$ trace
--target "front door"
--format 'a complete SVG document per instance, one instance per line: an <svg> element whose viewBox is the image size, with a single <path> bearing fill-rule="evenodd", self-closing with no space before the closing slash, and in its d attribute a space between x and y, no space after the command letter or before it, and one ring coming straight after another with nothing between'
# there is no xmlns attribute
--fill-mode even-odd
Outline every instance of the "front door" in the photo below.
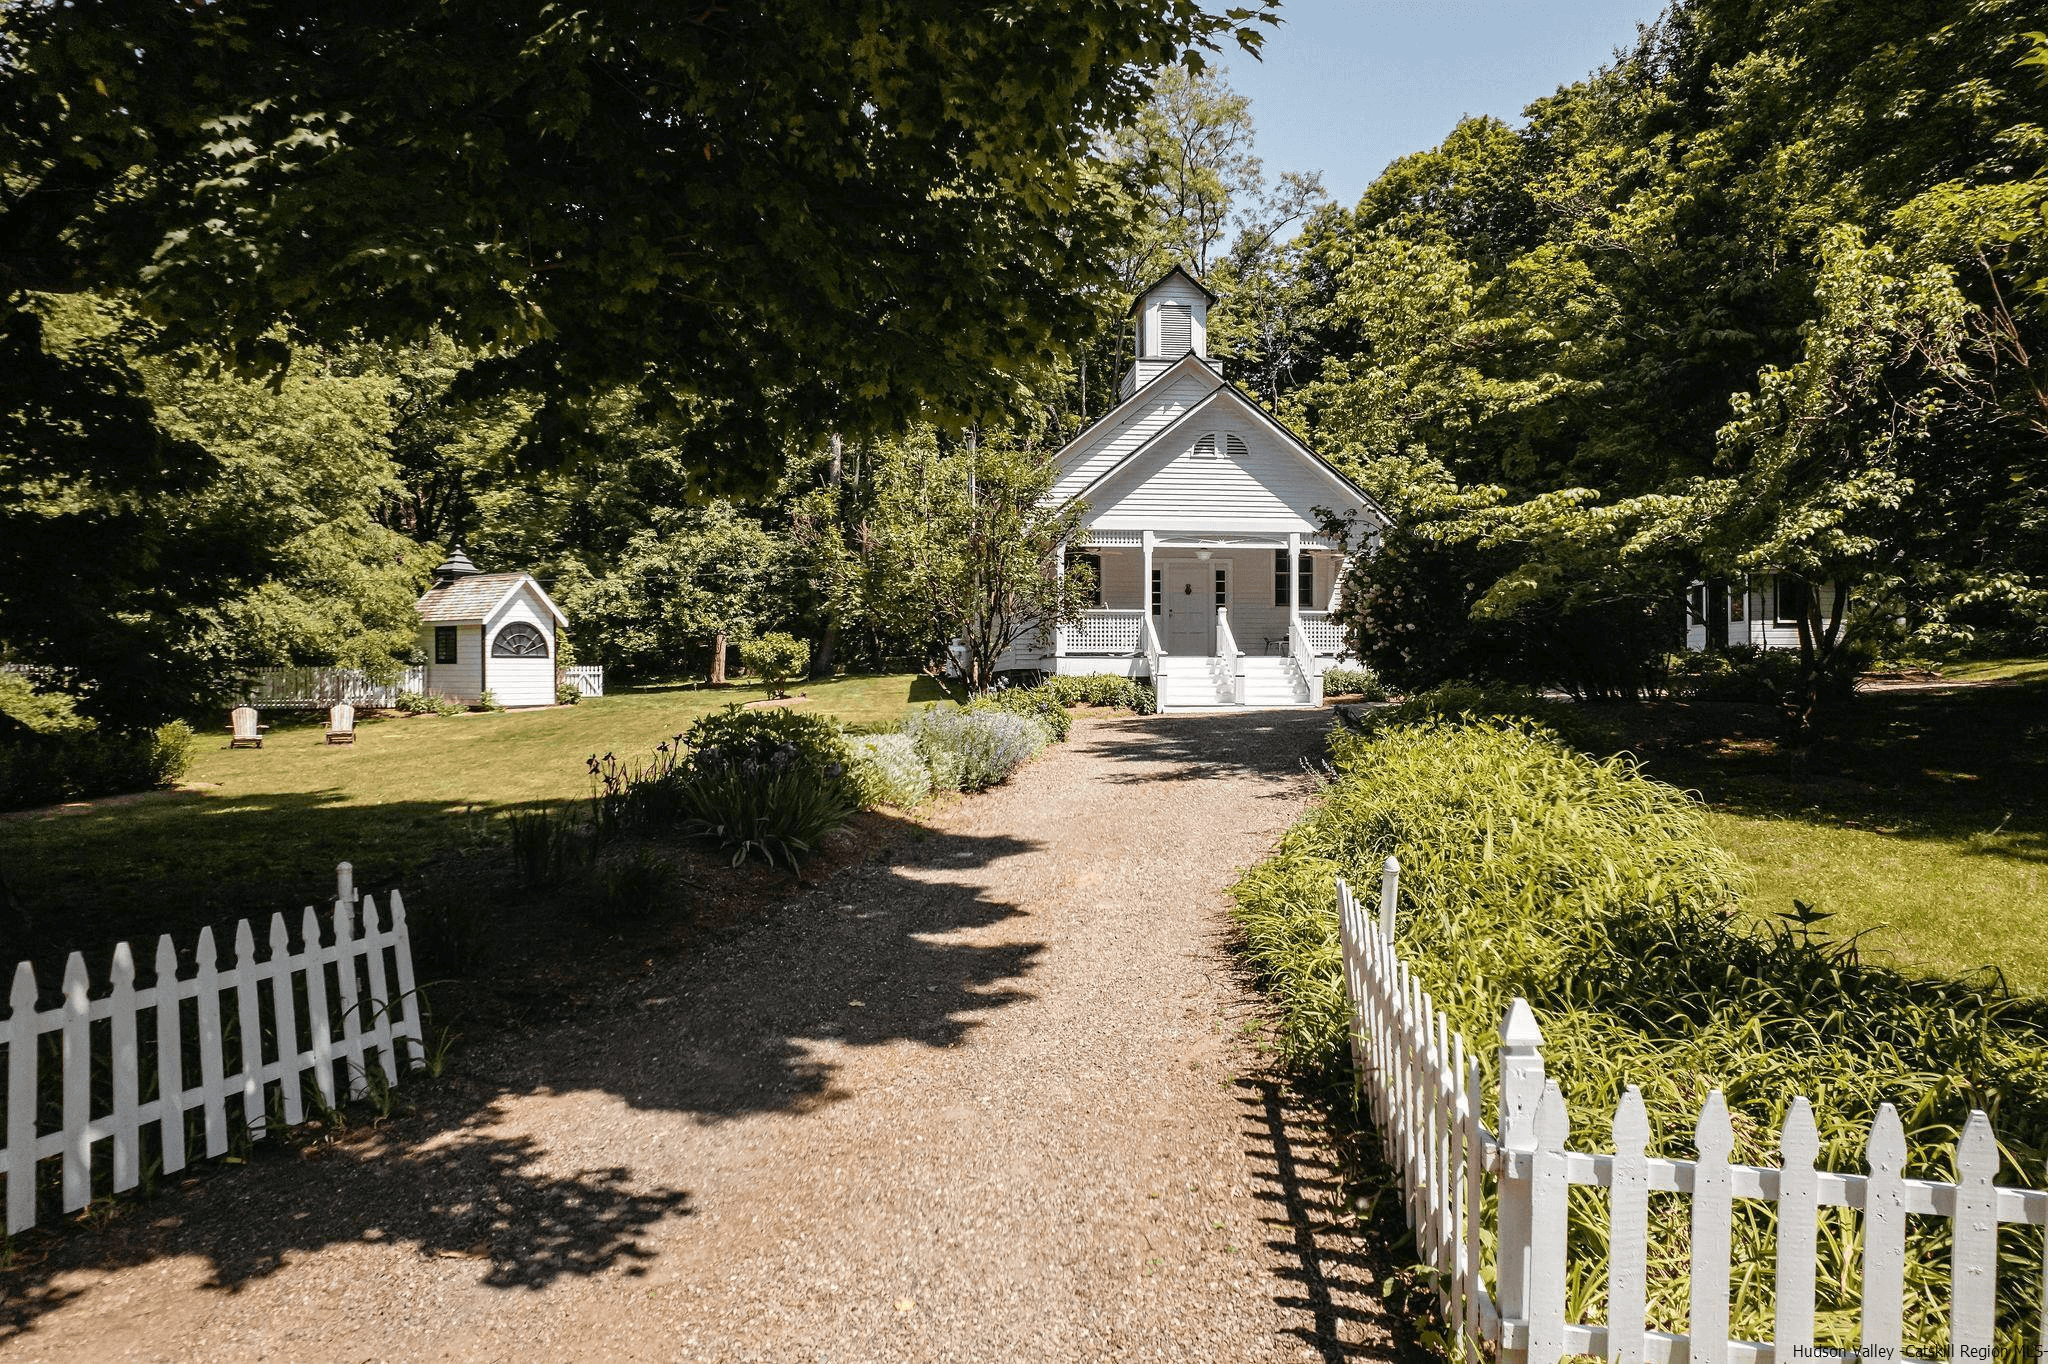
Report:
<svg viewBox="0 0 2048 1364"><path fill-rule="evenodd" d="M1197 561L1174 561L1165 564L1162 580L1162 594L1165 619L1162 644L1167 654L1179 656L1213 654L1215 604L1211 565Z"/></svg>

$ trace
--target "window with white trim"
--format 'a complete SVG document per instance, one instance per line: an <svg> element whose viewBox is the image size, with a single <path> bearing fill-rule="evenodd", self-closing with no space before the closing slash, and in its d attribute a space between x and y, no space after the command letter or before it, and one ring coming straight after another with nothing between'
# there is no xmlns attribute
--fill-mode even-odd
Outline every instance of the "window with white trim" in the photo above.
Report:
<svg viewBox="0 0 2048 1364"><path fill-rule="evenodd" d="M1314 596L1314 581L1313 560L1306 552L1299 556L1297 587L1297 601L1302 608L1311 608ZM1278 548L1275 552L1274 577L1274 606L1285 607L1290 605L1288 593L1288 568L1289 550Z"/></svg>

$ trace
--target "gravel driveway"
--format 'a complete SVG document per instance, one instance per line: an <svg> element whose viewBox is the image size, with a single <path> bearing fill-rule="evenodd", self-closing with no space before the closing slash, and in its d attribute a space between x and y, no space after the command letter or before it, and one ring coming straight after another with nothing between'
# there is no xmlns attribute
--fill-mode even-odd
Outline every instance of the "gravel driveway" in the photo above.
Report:
<svg viewBox="0 0 2048 1364"><path fill-rule="evenodd" d="M415 1092L431 1110L392 1127L390 1140L256 1162L139 1209L102 1234L70 1238L65 1254L92 1265L39 1274L0 1350L7 1359L615 1359L741 1361L1312 1360L1393 1355L1372 1263L1339 1213L1330 1159L1309 1116L1292 1107L1255 1048L1256 1008L1226 948L1225 887L1297 815L1310 790L1298 763L1319 745L1326 713L1273 714L1094 719L1003 789L941 809L882 860L847 871L559 1027L469 1047L451 1079Z"/></svg>

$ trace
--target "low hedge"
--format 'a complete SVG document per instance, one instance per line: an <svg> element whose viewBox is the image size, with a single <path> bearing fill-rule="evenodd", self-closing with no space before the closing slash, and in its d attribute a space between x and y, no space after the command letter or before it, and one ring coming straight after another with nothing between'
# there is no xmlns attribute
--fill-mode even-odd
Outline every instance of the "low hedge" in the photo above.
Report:
<svg viewBox="0 0 2048 1364"><path fill-rule="evenodd" d="M165 788L175 783L190 766L197 739L192 728L183 721L174 721L152 730L129 734L108 734L82 724L49 732L21 732L0 741L0 809L22 809L59 802Z"/></svg>
<svg viewBox="0 0 2048 1364"><path fill-rule="evenodd" d="M1735 1117L1737 1161L1774 1165L1777 1134L1795 1093L1813 1098L1825 1169L1857 1171L1877 1104L1895 1103L1908 1129L1909 1174L1949 1178L1955 1140L1972 1105L1989 1110L2010 1162L2004 1182L2037 1185L2048 1148L2048 1010L2009 994L1994 974L1955 980L1916 979L1859 958L1855 943L1829 939L1823 916L1803 907L1761 929L1734 913L1746 889L1743 873L1707 836L1698 804L1622 759L1593 760L1526 719L1434 718L1334 738L1334 777L1312 810L1236 888L1236 913L1248 952L1281 1003L1286 1054L1308 1072L1335 1079L1347 1062L1332 883L1341 874L1368 894L1387 855L1402 860L1398 937L1404 958L1494 1076L1491 1038L1511 997L1527 997L1543 1026L1549 1071L1565 1093L1578 1149L1605 1149L1610 1117L1626 1084L1641 1086L1658 1153L1685 1158L1706 1092L1721 1087ZM1915 1219L1908 1269L1908 1353L1944 1355L1948 1224ZM1860 1281L1856 1226L1846 1212L1823 1210L1820 1274L1822 1342L1853 1347ZM1685 1200L1661 1200L1652 1215L1651 1326L1685 1330ZM2040 1231L2007 1228L2002 1240L2014 1270L2000 1277L2001 1358L2017 1359L2039 1295ZM1738 1276L1732 1322L1735 1336L1767 1340L1772 1316L1770 1275ZM1768 1208L1739 1202L1734 1262L1768 1263L1775 1242ZM1604 1288L1594 1257L1572 1281L1572 1311L1598 1321ZM1605 1235L1604 1201L1574 1191L1574 1236L1591 1248Z"/></svg>

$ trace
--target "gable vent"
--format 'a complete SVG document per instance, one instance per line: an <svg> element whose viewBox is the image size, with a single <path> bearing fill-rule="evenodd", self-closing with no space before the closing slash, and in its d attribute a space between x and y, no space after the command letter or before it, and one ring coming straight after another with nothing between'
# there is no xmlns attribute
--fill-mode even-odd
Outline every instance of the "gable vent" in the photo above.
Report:
<svg viewBox="0 0 2048 1364"><path fill-rule="evenodd" d="M1159 343L1158 355L1176 359L1192 350L1192 325L1190 307L1184 304L1161 304L1158 317Z"/></svg>
<svg viewBox="0 0 2048 1364"><path fill-rule="evenodd" d="M1217 453L1217 443L1215 434L1211 433L1200 436L1195 443L1192 453L1195 458L1214 458Z"/></svg>
<svg viewBox="0 0 2048 1364"><path fill-rule="evenodd" d="M1227 433L1225 438L1226 444L1226 451L1230 458L1241 461L1247 457L1248 451L1245 441L1238 435L1234 433Z"/></svg>

